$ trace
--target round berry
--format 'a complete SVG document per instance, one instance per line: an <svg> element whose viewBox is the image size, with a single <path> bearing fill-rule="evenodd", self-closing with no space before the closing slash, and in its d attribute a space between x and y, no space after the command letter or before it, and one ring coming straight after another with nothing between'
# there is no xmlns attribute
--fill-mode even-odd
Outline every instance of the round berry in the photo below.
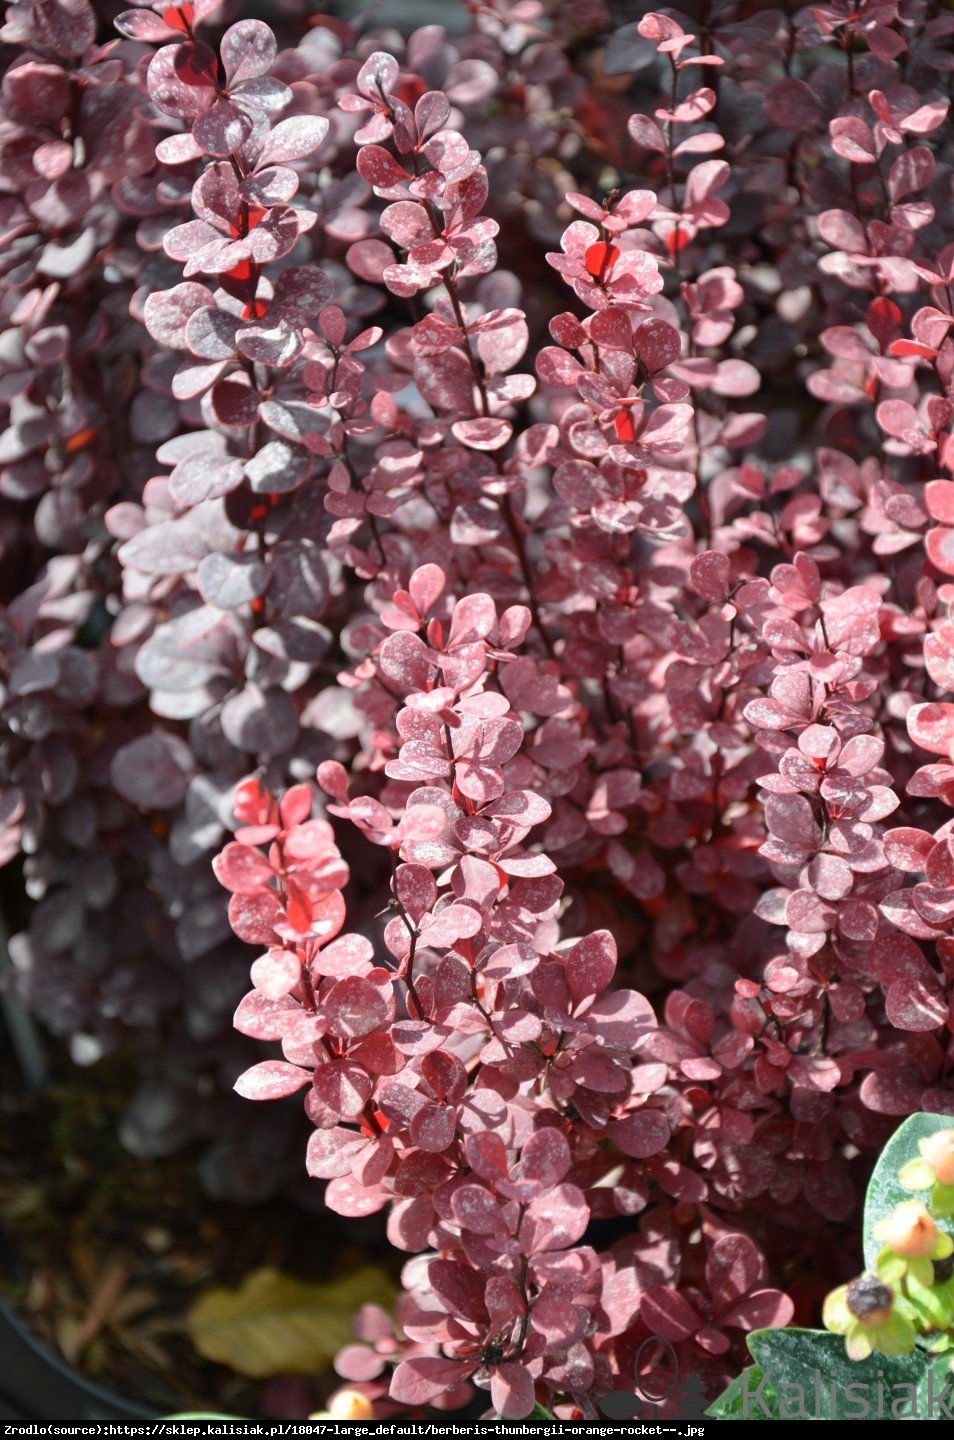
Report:
<svg viewBox="0 0 954 1440"><path fill-rule="evenodd" d="M940 1259L933 1260L933 1284L939 1284L944 1283L950 1279L954 1273L954 1254Z"/></svg>
<svg viewBox="0 0 954 1440"><path fill-rule="evenodd" d="M926 1208L920 1201L910 1200L898 1205L890 1217L879 1224L876 1232L885 1245L897 1255L910 1259L931 1256L938 1240L937 1226Z"/></svg>
<svg viewBox="0 0 954 1440"><path fill-rule="evenodd" d="M939 1183L946 1185L954 1184L954 1128L935 1133L920 1142L919 1148L924 1159L931 1167Z"/></svg>
<svg viewBox="0 0 954 1440"><path fill-rule="evenodd" d="M885 1324L890 1317L893 1305L894 1297L892 1290L875 1275L865 1274L850 1283L847 1288L845 1302L851 1315L865 1327L877 1327Z"/></svg>
<svg viewBox="0 0 954 1440"><path fill-rule="evenodd" d="M334 1393L328 1400L328 1413L333 1419L350 1421L367 1420L374 1418L373 1404L366 1396L353 1389L343 1389Z"/></svg>

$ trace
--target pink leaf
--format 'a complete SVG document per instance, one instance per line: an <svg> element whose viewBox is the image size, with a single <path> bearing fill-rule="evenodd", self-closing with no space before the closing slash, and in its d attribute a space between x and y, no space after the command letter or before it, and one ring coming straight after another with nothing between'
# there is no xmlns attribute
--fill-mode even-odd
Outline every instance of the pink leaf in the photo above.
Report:
<svg viewBox="0 0 954 1440"><path fill-rule="evenodd" d="M301 977L301 965L297 955L293 952L284 950L271 951L254 962L251 971L252 983L267 999L278 1000L287 995L298 983Z"/></svg>
<svg viewBox="0 0 954 1440"><path fill-rule="evenodd" d="M942 702L929 702L911 707L906 716L907 728L912 740L924 749L947 758L951 756L951 746L954 739L954 705Z"/></svg>
<svg viewBox="0 0 954 1440"><path fill-rule="evenodd" d="M331 1033L342 1038L350 1039L369 1034L388 1020L388 1011L379 989L358 976L348 975L334 985L325 998L323 1008L324 1019Z"/></svg>
<svg viewBox="0 0 954 1440"><path fill-rule="evenodd" d="M253 895L269 887L275 876L274 870L260 850L247 845L231 842L213 860L212 864L215 875L222 885L235 893Z"/></svg>
<svg viewBox="0 0 954 1440"><path fill-rule="evenodd" d="M457 1386L468 1373L468 1367L463 1363L430 1356L420 1356L401 1362L396 1368L391 1379L389 1394L391 1399L403 1405L418 1406L430 1404Z"/></svg>
<svg viewBox="0 0 954 1440"><path fill-rule="evenodd" d="M954 525L954 483L943 480L931 480L925 487L925 499L930 515L944 524Z"/></svg>
<svg viewBox="0 0 954 1440"><path fill-rule="evenodd" d="M946 625L939 630L925 636L924 647L925 666L931 679L942 689L949 692L954 692L954 626Z"/></svg>
<svg viewBox="0 0 954 1440"><path fill-rule="evenodd" d="M837 154L854 163L872 163L877 159L878 151L870 128L861 120L855 117L847 116L834 119L830 126L833 147Z"/></svg>
<svg viewBox="0 0 954 1440"><path fill-rule="evenodd" d="M746 1331L758 1329L783 1327L789 1324L794 1313L794 1304L788 1296L775 1289L755 1290L745 1296L720 1317L720 1324L730 1326L737 1326Z"/></svg>
<svg viewBox="0 0 954 1440"><path fill-rule="evenodd" d="M530 1414L535 1404L534 1382L529 1370L524 1365L514 1362L506 1362L493 1368L491 1372L491 1399L497 1414L508 1419L520 1419Z"/></svg>
<svg viewBox="0 0 954 1440"><path fill-rule="evenodd" d="M235 1083L234 1089L246 1099L259 1101L279 1099L291 1095L312 1081L311 1072L283 1061L269 1060L258 1063L242 1074Z"/></svg>
<svg viewBox="0 0 954 1440"><path fill-rule="evenodd" d="M942 528L938 527L929 531L926 538L925 547L929 559L944 575L954 575L954 528Z"/></svg>
<svg viewBox="0 0 954 1440"><path fill-rule="evenodd" d="M679 333L674 326L663 320L654 319L643 322L637 330L633 341L635 352L648 374L653 376L679 358L681 351L681 343Z"/></svg>
<svg viewBox="0 0 954 1440"><path fill-rule="evenodd" d="M369 1142L354 1131L339 1126L332 1129L318 1130L311 1135L307 1146L306 1165L308 1174L318 1179L330 1179L350 1175L353 1164Z"/></svg>
<svg viewBox="0 0 954 1440"><path fill-rule="evenodd" d="M276 1041L282 1039L293 1016L299 1013L299 1007L287 996L277 1001L267 999L261 992L255 990L246 995L237 1008L233 1021L234 1027L240 1033L261 1041Z"/></svg>
<svg viewBox="0 0 954 1440"><path fill-rule="evenodd" d="M697 592L705 599L714 603L725 599L730 588L731 572L730 562L725 555L717 551L706 551L693 559L690 569L692 583Z"/></svg>
<svg viewBox="0 0 954 1440"><path fill-rule="evenodd" d="M884 836L884 847L886 859L897 869L913 873L923 873L929 855L934 847L933 837L928 833L909 827L901 827L887 832Z"/></svg>
<svg viewBox="0 0 954 1440"><path fill-rule="evenodd" d="M371 943L366 937L355 934L342 935L320 950L312 962L312 968L316 974L337 978L352 976L365 977L370 969L374 951Z"/></svg>
<svg viewBox="0 0 954 1440"><path fill-rule="evenodd" d="M284 165L308 157L320 146L328 132L330 122L322 116L297 115L280 121L270 130L258 161L259 168L269 165Z"/></svg>

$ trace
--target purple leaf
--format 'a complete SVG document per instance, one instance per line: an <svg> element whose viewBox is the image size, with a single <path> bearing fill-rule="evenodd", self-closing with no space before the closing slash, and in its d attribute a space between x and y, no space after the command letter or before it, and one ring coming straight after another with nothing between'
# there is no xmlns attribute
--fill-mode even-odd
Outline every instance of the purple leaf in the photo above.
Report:
<svg viewBox="0 0 954 1440"><path fill-rule="evenodd" d="M147 77L150 97L160 110L169 115L192 122L212 107L216 99L216 57L211 48L202 42L191 41L161 48L150 62Z"/></svg>
<svg viewBox="0 0 954 1440"><path fill-rule="evenodd" d="M136 738L117 750L110 768L110 775L113 785L123 798L140 807L151 809L171 809L180 803L185 795L194 764L189 747L176 736L155 731Z"/></svg>
<svg viewBox="0 0 954 1440"><path fill-rule="evenodd" d="M271 28L261 21L250 19L241 21L230 26L223 36L220 45L220 52L228 86L233 87L266 74L277 55L277 43Z"/></svg>
<svg viewBox="0 0 954 1440"><path fill-rule="evenodd" d="M329 130L329 121L322 116L300 115L281 120L269 132L258 161L259 169L269 165L285 165L312 155L321 145Z"/></svg>
<svg viewBox="0 0 954 1440"><path fill-rule="evenodd" d="M242 147L252 130L252 123L248 116L227 101L219 100L195 121L193 132L196 141L208 155L222 157L232 155Z"/></svg>

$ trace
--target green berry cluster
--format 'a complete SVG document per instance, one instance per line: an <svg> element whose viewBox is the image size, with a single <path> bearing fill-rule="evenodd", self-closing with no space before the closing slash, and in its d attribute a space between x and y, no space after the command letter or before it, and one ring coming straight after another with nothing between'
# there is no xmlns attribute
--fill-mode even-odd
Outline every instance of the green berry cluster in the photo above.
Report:
<svg viewBox="0 0 954 1440"><path fill-rule="evenodd" d="M911 1192L929 1191L927 1203L918 1198L904 1201L875 1226L875 1235L883 1244L874 1269L828 1294L823 1311L823 1323L829 1331L844 1335L848 1357L861 1361L875 1352L891 1356L911 1353L919 1338L936 1354L954 1348L954 1239L937 1224L954 1216L954 1128L936 1132L918 1142L919 1155L898 1170L899 1185Z"/></svg>

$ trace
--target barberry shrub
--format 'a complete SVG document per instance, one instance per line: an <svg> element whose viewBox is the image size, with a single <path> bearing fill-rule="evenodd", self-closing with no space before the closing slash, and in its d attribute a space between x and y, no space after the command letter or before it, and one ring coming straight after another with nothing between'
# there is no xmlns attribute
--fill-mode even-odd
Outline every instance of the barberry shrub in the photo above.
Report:
<svg viewBox="0 0 954 1440"><path fill-rule="evenodd" d="M954 972L954 368L949 100L954 14L927 0L865 0L773 9L734 0L641 14L610 0L495 0L474 8L470 30L358 28L288 2L276 27L224 13L217 0L137 6L108 27L88 0L17 0L1 29L0 204L3 216L0 485L3 858L21 858L32 914L13 944L17 989L84 1060L123 1044L143 1074L123 1138L154 1154L206 1135L205 1179L219 1193L250 1198L283 1181L304 1122L308 1171L342 1217L380 1216L408 1263L395 1319L367 1309L338 1369L366 1407L456 1406L484 1386L497 1413L595 1416L609 1391L630 1391L652 1335L668 1345L693 1393L716 1392L740 1369L743 1333L811 1316L831 1281L856 1271L852 1222L874 1157L901 1116L954 1111L950 1073Z"/></svg>

